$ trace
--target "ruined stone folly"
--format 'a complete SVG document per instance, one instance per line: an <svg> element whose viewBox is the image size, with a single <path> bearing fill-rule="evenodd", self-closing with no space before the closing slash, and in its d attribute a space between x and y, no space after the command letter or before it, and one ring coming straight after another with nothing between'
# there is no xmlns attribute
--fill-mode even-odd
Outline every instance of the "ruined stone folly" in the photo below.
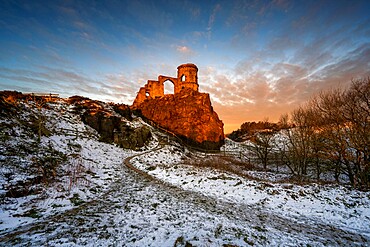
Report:
<svg viewBox="0 0 370 247"><path fill-rule="evenodd" d="M218 117L211 104L210 98L208 93L200 93L197 74L198 70L197 66L188 62L177 67L177 77L172 77L161 75L158 76L158 80L150 80L142 87L141 87L131 108L136 111L140 112L142 116L154 122L161 127L175 134L188 144L196 147L210 150L213 149L218 149L223 145L224 141L223 123ZM164 94L164 84L167 80L174 84L174 94Z"/></svg>
<svg viewBox="0 0 370 247"><path fill-rule="evenodd" d="M198 69L196 65L190 63L186 64L183 64L177 67L177 78L167 76L159 75L157 81L153 80L148 80L147 84L143 87L141 87L133 104L134 107L139 105L146 99L153 99L164 96L164 82L171 81L174 85L174 94L180 93L181 90L188 88L198 92L198 88L199 88L197 75Z"/></svg>

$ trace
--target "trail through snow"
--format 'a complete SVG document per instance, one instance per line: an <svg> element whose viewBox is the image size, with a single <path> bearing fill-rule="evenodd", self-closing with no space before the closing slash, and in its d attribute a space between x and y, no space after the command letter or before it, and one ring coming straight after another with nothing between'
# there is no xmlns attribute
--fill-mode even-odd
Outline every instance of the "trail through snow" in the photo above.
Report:
<svg viewBox="0 0 370 247"><path fill-rule="evenodd" d="M182 189L151 176L143 176L143 172L122 166L120 179L113 183L111 188L99 198L72 209L20 227L11 233L0 235L0 245L24 245L71 246L77 245L106 246L181 246L188 242L196 246L221 246L226 243L241 246L255 245L260 246L296 246L309 244L314 246L331 245L339 245L348 246L369 243L369 239L365 236L302 217L294 219L285 218L274 213L266 211L262 204L249 205L241 203L228 202L209 197L201 193ZM141 155L149 155L164 146L160 146L149 152L145 152ZM135 155L125 159L127 163L139 155Z"/></svg>
<svg viewBox="0 0 370 247"><path fill-rule="evenodd" d="M288 184L274 184L260 182L210 168L199 168L187 165L185 161L191 159L203 161L204 157L187 152L174 143L169 144L164 139L170 138L152 129L155 138L141 153L124 150L116 146L100 142L95 131L83 124L72 107L61 102L42 110L47 118L46 125L53 133L50 137L43 136L40 143L36 142L33 134L21 123L36 114L32 105L24 104L19 117L0 118L4 130L0 131L4 140L0 149L0 161L9 166L1 167L0 180L3 184L21 181L25 179L18 169L12 170L15 164L21 167L31 164L32 159L43 153L45 157L54 156L56 151L69 156L66 161L60 164L61 176L53 186L43 188L43 193L4 200L0 206L0 246L231 246L370 246L370 193L348 190L343 187L319 187L311 184L306 187ZM83 168L78 181L71 183L71 174L78 167ZM87 136L70 136L61 129L69 129L73 132L87 133ZM224 148L240 150L238 143L228 143ZM5 187L0 189L0 199L5 197ZM28 217L30 210L34 210L37 217ZM130 124L139 126L145 124L139 120Z"/></svg>

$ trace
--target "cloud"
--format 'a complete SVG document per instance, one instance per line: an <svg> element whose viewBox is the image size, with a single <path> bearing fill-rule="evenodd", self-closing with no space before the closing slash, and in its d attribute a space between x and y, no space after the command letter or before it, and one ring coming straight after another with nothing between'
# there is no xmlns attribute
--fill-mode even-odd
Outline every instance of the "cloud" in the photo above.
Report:
<svg viewBox="0 0 370 247"><path fill-rule="evenodd" d="M200 17L201 11L202 10L198 7L194 7L189 9L191 17L191 20L196 20Z"/></svg>
<svg viewBox="0 0 370 247"><path fill-rule="evenodd" d="M276 60L272 59L270 63L266 61L270 54L274 59L274 52L271 53L268 49L254 52L251 57L238 63L233 71L226 73L215 68L203 68L200 86L201 90L210 93L214 107L221 118L231 127L246 121L259 121L266 117L273 121L277 121L280 115L289 112L305 102L321 91L339 87L347 87L353 79L370 77L370 43L364 43L351 49L343 49L349 44L345 42L338 43L341 51L340 55L333 54L326 49L327 39L322 40L318 39L305 46L294 45L296 50L295 58L290 60L286 57L276 54ZM284 47L284 40L279 40L269 47Z"/></svg>
<svg viewBox="0 0 370 247"><path fill-rule="evenodd" d="M216 4L213 9L211 15L209 16L208 25L206 31L207 29L208 38L210 38L212 34L212 30L216 17L217 11L218 13L221 9L221 5L220 4Z"/></svg>
<svg viewBox="0 0 370 247"><path fill-rule="evenodd" d="M106 74L98 79L90 77L81 72L52 68L46 66L42 66L39 71L20 69L12 69L1 67L0 70L0 78L14 83L6 83L9 87L6 89L14 90L38 92L41 90L44 92L55 92L61 94L62 97L68 97L76 94L106 101L116 101L123 102L127 104L131 104L138 89L136 85L125 75L115 74Z"/></svg>
<svg viewBox="0 0 370 247"><path fill-rule="evenodd" d="M261 4L257 13L262 16L266 15L269 11L278 10L287 12L291 5L291 1L285 0L274 0L270 2L266 4L266 3L261 2Z"/></svg>
<svg viewBox="0 0 370 247"><path fill-rule="evenodd" d="M277 121L280 114L288 112L305 102L320 91L338 87L346 87L352 79L370 77L370 50L368 18L354 23L341 21L338 17L336 25L326 25L325 19L334 17L322 15L318 18L314 17L319 14L320 8L312 7L303 14L299 25L285 26L286 29L276 30L270 40L256 49L248 49L244 59L238 61L233 71L228 74L224 74L225 78L215 75L204 78L208 85L200 87L210 91L216 110L224 121L231 125L248 121L258 121L267 116L273 121ZM215 80L225 81L225 83L215 83ZM238 118L230 113L238 112ZM245 8L255 8L255 6L249 5ZM304 27L303 33L297 30ZM218 73L216 68L212 73ZM256 29L260 28L257 22ZM238 50L243 51L238 45ZM324 24L318 26L318 22Z"/></svg>
<svg viewBox="0 0 370 247"><path fill-rule="evenodd" d="M370 76L370 20L365 10L369 7L365 0L349 4L345 1L336 3L322 1L315 4L282 0L262 1L250 1L236 0L213 5L191 1L158 1L110 1L109 4L97 2L56 2L51 4L22 2L5 2L0 15L1 42L0 53L0 73L1 83L15 89L56 91L67 96L74 94L82 94L87 97L131 103L140 87L149 79L156 79L159 73L175 77L177 64L192 62L198 64L200 91L210 92L216 111L227 124L238 124L250 120L260 120L267 116L272 120L300 104L321 90L347 84L353 78Z"/></svg>
<svg viewBox="0 0 370 247"><path fill-rule="evenodd" d="M193 59L197 54L197 53L188 46L184 45L179 45L174 47L176 47L177 56L178 54L179 56L180 61L192 61Z"/></svg>
<svg viewBox="0 0 370 247"><path fill-rule="evenodd" d="M189 48L190 47L185 46L177 46L176 50L181 53L186 54L190 54L194 52Z"/></svg>
<svg viewBox="0 0 370 247"><path fill-rule="evenodd" d="M56 6L56 8L61 14L72 17L73 18L78 18L78 13L75 8L73 8L68 6L62 5L58 5L60 6Z"/></svg>

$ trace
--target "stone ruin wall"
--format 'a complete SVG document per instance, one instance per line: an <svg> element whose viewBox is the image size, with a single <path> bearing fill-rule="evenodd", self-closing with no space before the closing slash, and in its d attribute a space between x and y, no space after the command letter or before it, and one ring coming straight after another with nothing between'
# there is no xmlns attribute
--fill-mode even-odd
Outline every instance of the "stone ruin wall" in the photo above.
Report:
<svg viewBox="0 0 370 247"><path fill-rule="evenodd" d="M197 74L198 70L197 66L193 64L187 63L177 67L177 78L160 75L157 80L148 80L145 86L140 89L134 102L130 109L140 112L142 116L181 138L184 142L193 147L210 150L219 150L224 143L223 123L218 117L211 104L209 93L201 93L198 91L199 87ZM174 94L164 95L164 82L171 81L174 85Z"/></svg>
<svg viewBox="0 0 370 247"><path fill-rule="evenodd" d="M164 82L169 81L174 84L174 94L178 94L182 89L189 88L193 90L198 92L199 87L197 74L198 70L197 66L191 63L181 64L183 65L178 66L177 71L177 78L167 76L159 75L157 81L153 80L148 80L144 87L141 87L137 95L133 104L133 108L137 107L143 102L147 99L154 99L158 97L164 97Z"/></svg>

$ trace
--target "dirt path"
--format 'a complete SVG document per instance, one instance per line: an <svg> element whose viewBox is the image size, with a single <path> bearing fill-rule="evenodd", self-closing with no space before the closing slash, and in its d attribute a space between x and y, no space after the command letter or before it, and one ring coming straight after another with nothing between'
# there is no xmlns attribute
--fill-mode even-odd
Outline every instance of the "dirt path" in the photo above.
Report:
<svg viewBox="0 0 370 247"><path fill-rule="evenodd" d="M262 205L251 205L236 204L219 201L196 192L186 191L172 185L165 183L134 167L130 162L132 158L158 150L163 147L163 143L150 151L135 155L125 159L121 179L113 184L111 189L100 197L71 210L51 216L34 223L20 227L11 232L0 236L0 246L56 246L60 245L127 246L159 246L173 246L176 241L182 237L186 241L200 245L208 243L212 246L220 246L231 243L245 246L250 245L264 246L287 245L301 245L306 243L319 246L327 245L336 246L365 246L370 244L370 239L363 235L339 229L332 226L305 218L284 218L266 211Z"/></svg>

